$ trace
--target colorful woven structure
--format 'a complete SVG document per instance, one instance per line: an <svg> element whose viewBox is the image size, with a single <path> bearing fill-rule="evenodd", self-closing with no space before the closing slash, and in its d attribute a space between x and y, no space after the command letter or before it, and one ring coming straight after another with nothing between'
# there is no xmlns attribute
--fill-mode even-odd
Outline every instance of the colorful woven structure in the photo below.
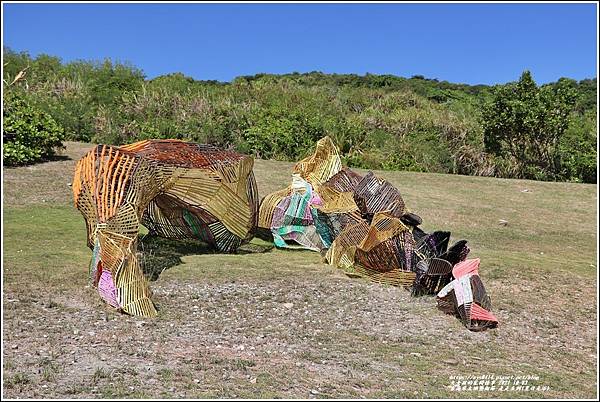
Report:
<svg viewBox="0 0 600 402"><path fill-rule="evenodd" d="M465 240L460 240L449 248L450 232L441 231L426 233L419 227L423 220L407 208L398 189L390 183L370 172L363 176L343 167L338 150L328 136L318 141L314 154L298 162L293 168L292 183L289 187L266 196L260 204L258 226L263 230L270 230L276 246L284 248L300 247L321 252L329 264L344 269L350 276L365 276L373 281L411 289L413 296L432 295L443 292L448 294L440 298L447 311L457 312L469 330L493 327L491 318L488 324L484 323L482 309L487 311L491 308L489 300L477 293L476 301L465 309L460 297L468 291L449 290L451 285L458 289L456 274L461 272L460 267L470 251ZM473 287L479 292L484 292L479 276L472 274ZM451 306L452 299L456 308Z"/></svg>
<svg viewBox="0 0 600 402"><path fill-rule="evenodd" d="M369 172L364 177L342 166L338 150L330 138L326 137L318 141L315 153L299 162L294 166L292 183L288 188L266 196L261 203L259 215L259 227L271 230L275 243L279 247L301 247L325 253L326 260L331 264L343 268L350 274L368 277L378 282L411 287L415 278L413 267L416 262L415 244L410 225L420 221L419 217L408 211L399 191L388 182Z"/></svg>
<svg viewBox="0 0 600 402"><path fill-rule="evenodd" d="M260 230L269 231L277 247L299 247L321 252L329 264L344 269L348 275L366 277L374 281L410 289L414 296L437 294L438 307L443 311L460 317L467 328L476 331L496 327L498 322L491 312L491 303L478 274L479 259L466 260L470 250L464 239L449 247L450 232L442 231L427 233L420 228L422 219L407 208L398 189L390 183L370 172L363 176L343 166L338 150L329 137L325 137L317 143L315 153L294 165L291 185L265 197L259 207L251 157L209 146L174 140L150 140L119 147L100 145L88 153L78 162L73 183L74 202L85 218L88 245L93 251L89 270L90 280L103 300L112 306L132 315L155 316L156 312L137 251L139 225L147 227L151 234L173 239L196 239L222 252L233 252Z"/></svg>
<svg viewBox="0 0 600 402"><path fill-rule="evenodd" d="M77 164L73 184L74 204L84 216L87 229L87 242L93 253L89 271L92 284L97 288L101 298L111 305L133 315L154 316L156 312L147 281L143 273L137 253L137 241L140 224L146 226L152 234L175 239L194 239L207 243L221 252L232 252L252 237L257 224L258 210L257 190L253 172L253 158L214 147L175 140L149 140L119 147L100 145L86 154Z"/></svg>
<svg viewBox="0 0 600 402"><path fill-rule="evenodd" d="M317 143L316 150L313 155L298 162L293 169L293 180L291 185L284 189L268 195L262 200L259 212L258 227L271 230L275 244L279 247L293 247L293 242L305 248L317 251L329 247L331 239L327 229L321 226L318 210L325 203L319 194L319 187L341 169L341 160L338 150L330 139L326 137ZM336 195L323 193L324 197Z"/></svg>
<svg viewBox="0 0 600 402"><path fill-rule="evenodd" d="M449 314L453 314L460 317L466 327L473 331L480 331L489 328L495 328L498 323L497 318L489 311L491 308L491 302L489 297L486 292L478 273L480 263L480 259L470 259L459 263L454 266L452 273L455 279L444 287L437 295L438 308L443 311Z"/></svg>

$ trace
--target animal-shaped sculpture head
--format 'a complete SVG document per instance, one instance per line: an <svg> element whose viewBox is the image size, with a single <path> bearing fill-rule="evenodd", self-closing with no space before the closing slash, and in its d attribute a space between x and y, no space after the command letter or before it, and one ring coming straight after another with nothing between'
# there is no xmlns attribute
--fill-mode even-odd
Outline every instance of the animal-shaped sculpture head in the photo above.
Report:
<svg viewBox="0 0 600 402"><path fill-rule="evenodd" d="M252 170L253 158L211 146L173 140L148 140L120 147L100 145L86 154L77 164L73 184L74 202L85 218L87 230L87 244L94 251L90 267L90 279L106 302L130 314L149 316L156 314L146 279L143 274L137 254L137 237L141 223L152 233L164 237L178 239L195 239L209 244L219 251L232 252L251 237L256 227L258 209L256 184Z"/></svg>

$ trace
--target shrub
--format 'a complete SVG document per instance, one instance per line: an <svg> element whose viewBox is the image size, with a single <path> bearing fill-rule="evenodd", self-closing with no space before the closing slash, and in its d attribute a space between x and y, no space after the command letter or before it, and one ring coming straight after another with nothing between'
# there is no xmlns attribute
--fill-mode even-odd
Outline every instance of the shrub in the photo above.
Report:
<svg viewBox="0 0 600 402"><path fill-rule="evenodd" d="M287 159L296 160L306 155L312 148L315 142L326 134L320 116L308 115L297 111L287 112L282 109L275 109L260 112L255 118L255 123L244 131L244 141L239 144L238 148L245 151L254 153L257 157L264 158Z"/></svg>
<svg viewBox="0 0 600 402"><path fill-rule="evenodd" d="M569 124L569 118L576 101L576 96L573 80L561 79L555 85L538 87L528 71L525 71L518 82L498 87L494 94L493 100L483 108L483 124L485 147L488 152L503 158L514 158L518 165L517 177L541 180L553 180L560 177L560 156L559 143Z"/></svg>
<svg viewBox="0 0 600 402"><path fill-rule="evenodd" d="M17 95L5 93L3 117L3 160L5 165L9 166L33 163L54 155L56 148L63 148L64 131L54 120L50 115L32 106L24 99Z"/></svg>
<svg viewBox="0 0 600 402"><path fill-rule="evenodd" d="M563 177L568 180L589 183L597 183L597 172L596 168L597 158L597 123L596 114L591 111L582 116L575 115L572 122L562 138L559 146L562 172Z"/></svg>

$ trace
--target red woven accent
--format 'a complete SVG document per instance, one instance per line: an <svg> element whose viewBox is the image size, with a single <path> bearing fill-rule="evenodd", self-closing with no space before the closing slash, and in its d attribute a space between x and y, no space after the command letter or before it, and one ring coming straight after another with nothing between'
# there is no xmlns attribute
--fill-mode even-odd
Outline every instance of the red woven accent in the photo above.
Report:
<svg viewBox="0 0 600 402"><path fill-rule="evenodd" d="M458 279L463 276L470 273L478 275L478 270L480 263L480 259L478 258L476 259L469 259L461 262L455 265L452 271L454 278Z"/></svg>
<svg viewBox="0 0 600 402"><path fill-rule="evenodd" d="M220 149L211 145L191 143L178 140L153 140L151 141L143 141L138 143L122 146L121 149L131 152L146 159L169 165L191 168L218 166L225 162L230 162L234 163L246 157L235 152Z"/></svg>
<svg viewBox="0 0 600 402"><path fill-rule="evenodd" d="M480 306L476 303L471 304L471 310L470 314L471 320L480 320L498 322L498 319L490 312L486 310Z"/></svg>

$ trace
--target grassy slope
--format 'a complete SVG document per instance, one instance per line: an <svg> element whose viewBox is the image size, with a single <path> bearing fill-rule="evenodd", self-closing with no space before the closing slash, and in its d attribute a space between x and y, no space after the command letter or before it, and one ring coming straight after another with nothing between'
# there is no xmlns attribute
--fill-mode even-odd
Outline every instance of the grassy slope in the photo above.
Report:
<svg viewBox="0 0 600 402"><path fill-rule="evenodd" d="M498 329L477 334L464 330L459 321L436 310L434 298L412 299L406 291L345 277L341 272L322 264L316 252L275 250L258 254L226 255L184 252L181 265L166 270L152 286L161 313L157 320L142 320L118 314L103 305L85 280L90 253L86 247L83 220L71 204L69 184L75 161L90 145L70 143L66 152L68 159L4 171L4 290L4 392L7 397L107 396L138 397L398 397L461 397L448 389L451 375L538 375L535 384L551 386L548 392L469 392L472 397L593 397L597 386L596 307L597 267L596 186L400 172L380 172L401 190L408 207L423 217L425 230L451 229L454 240L468 238L473 257L482 258L481 274L501 324ZM261 195L288 185L291 163L257 160L255 170ZM509 221L508 227L497 224L500 218Z"/></svg>

